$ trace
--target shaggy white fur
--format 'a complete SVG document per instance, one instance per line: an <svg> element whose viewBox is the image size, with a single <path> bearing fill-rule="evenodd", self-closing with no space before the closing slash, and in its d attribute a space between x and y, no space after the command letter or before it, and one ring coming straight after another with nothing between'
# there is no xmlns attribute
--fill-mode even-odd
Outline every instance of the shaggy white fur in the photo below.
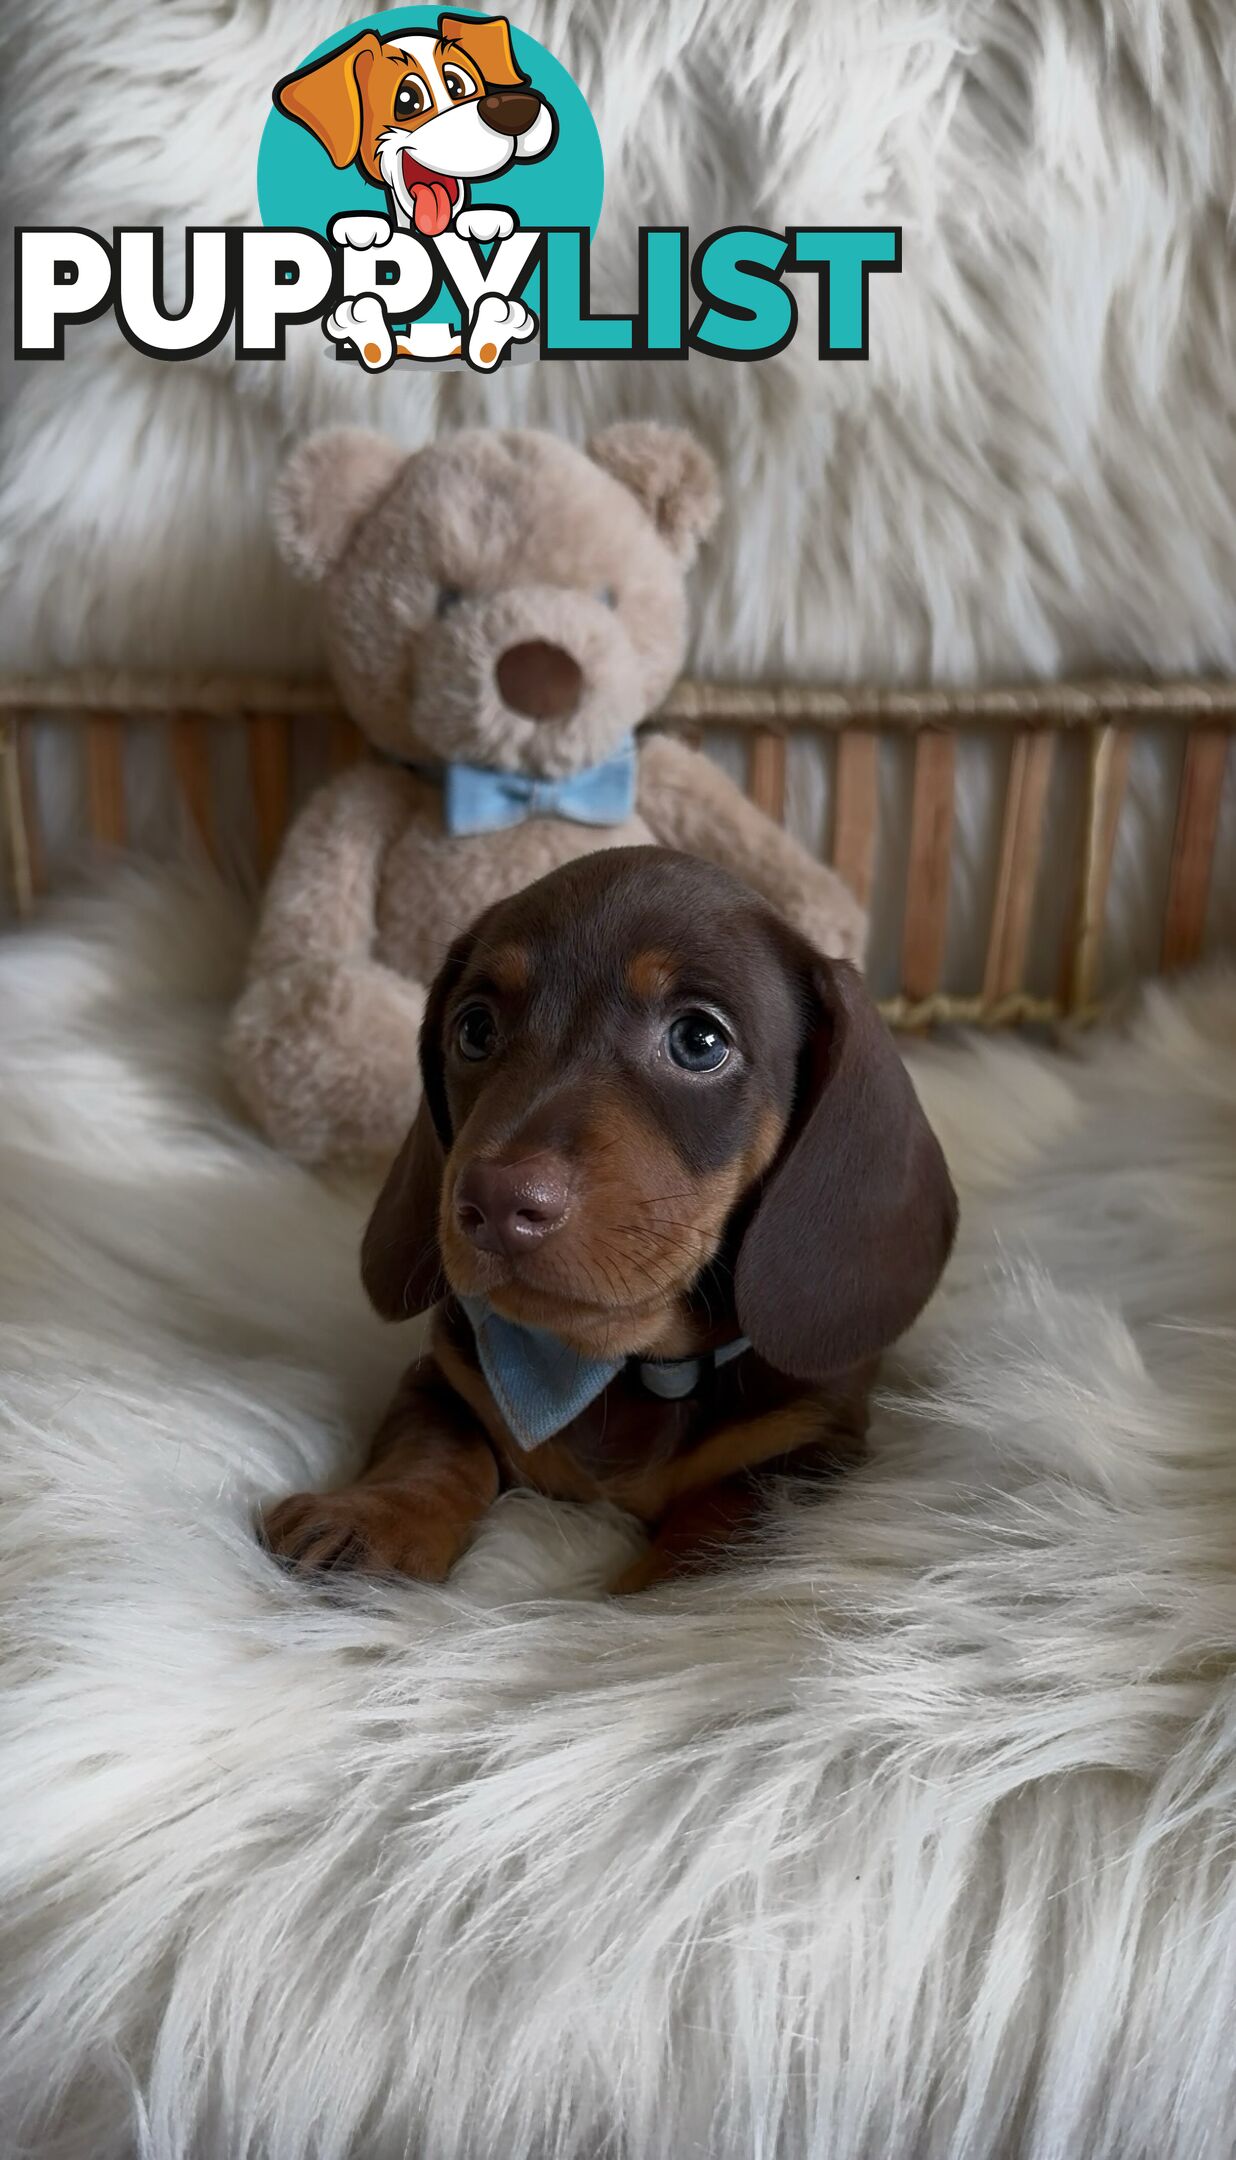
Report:
<svg viewBox="0 0 1236 2160"><path fill-rule="evenodd" d="M162 879L128 884L0 947L0 1396L4 1620L0 1824L0 2111L4 2150L51 2160L686 2160L1230 2160L1236 2097L1236 1696L1236 1344L1236 980L1150 994L1130 1034L1056 1056L1000 1041L916 1053L915 1072L962 1187L965 1227L944 1294L885 1372L869 1465L827 1493L790 1494L758 1564L618 1605L595 1595L632 1533L598 1514L508 1497L449 1586L314 1591L280 1576L249 1530L256 1497L340 1472L410 1347L364 1312L354 1259L366 1196L284 1164L232 1121L218 1072L219 1021L246 927L219 892Z"/></svg>
<svg viewBox="0 0 1236 2160"><path fill-rule="evenodd" d="M598 306L624 309L635 295L634 235L639 224L685 221L697 235L734 222L901 223L904 273L873 281L869 364L821 365L807 330L774 361L508 366L489 378L395 370L376 379L334 362L316 328L290 332L286 363L149 362L102 322L71 338L66 361L16 367L0 467L0 656L6 666L84 663L313 669L319 653L312 604L276 563L266 509L280 455L307 427L356 419L416 443L459 423L532 421L580 438L606 419L649 414L697 428L725 472L731 509L699 575L694 668L716 676L965 681L1146 665L1162 670L1236 666L1236 280L1229 225L1236 189L1236 9L1223 0L901 0L656 0L521 0L512 17L563 59L593 104L608 166L593 285ZM168 277L179 279L185 225L256 222L255 157L273 82L361 9L359 0L159 0L157 35L149 0L95 0L85 34L77 0L41 0L7 25L0 195L32 223L166 224ZM1114 869L1110 982L1156 965L1179 740L1140 755ZM958 886L945 979L954 990L979 987L1005 757L973 744L958 775ZM872 973L881 992L896 989L901 876L908 822L906 767L887 764ZM791 763L791 822L813 848L828 829L828 765L804 744ZM1216 941L1236 939L1236 759L1231 760L1212 921ZM1046 892L1031 986L1053 992L1070 875ZM1081 767L1062 757L1049 820L1063 863L1078 825ZM134 748L135 840L158 843L154 745ZM81 828L80 796L47 772L50 854Z"/></svg>
<svg viewBox="0 0 1236 2160"><path fill-rule="evenodd" d="M286 363L154 363L129 349L110 322L72 338L66 361L19 368L0 518L11 567L0 638L15 657L183 665L304 664L313 645L313 610L277 566L264 510L281 444L326 419L376 421L412 444L461 421L528 419L580 437L604 418L647 413L697 426L729 475L735 509L702 594L698 651L713 672L953 680L1143 662L1167 669L1236 664L1236 286L1226 225L1236 193L1236 16L1227 0L972 0L712 1L615 8L609 0L524 0L512 18L565 61L593 106L606 156L606 194L592 286L600 308L632 304L636 227L681 220L698 236L729 223L902 223L904 273L874 282L869 365L821 365L813 348L814 286L803 280L804 331L775 361L508 366L491 379L396 370L376 380L334 362L316 328L290 333ZM186 225L257 222L254 161L274 82L320 40L364 11L357 0L160 0L157 36L146 0L96 0L84 40L78 0L44 0L12 24L3 194L34 223L167 224L169 276L180 276Z"/></svg>

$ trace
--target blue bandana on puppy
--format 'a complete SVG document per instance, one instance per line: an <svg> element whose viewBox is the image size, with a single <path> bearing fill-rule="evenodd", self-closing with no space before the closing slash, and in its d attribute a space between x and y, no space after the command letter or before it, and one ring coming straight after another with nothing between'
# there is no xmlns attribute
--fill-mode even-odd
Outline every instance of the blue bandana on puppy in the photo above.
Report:
<svg viewBox="0 0 1236 2160"><path fill-rule="evenodd" d="M660 1400L680 1400L694 1393L706 1368L723 1365L750 1347L747 1337L740 1337L707 1356L672 1359L600 1359L578 1352L548 1331L506 1320L483 1296L464 1296L459 1300L473 1328L481 1370L513 1438L525 1452L535 1449L577 1418L631 1362L643 1387Z"/></svg>
<svg viewBox="0 0 1236 2160"><path fill-rule="evenodd" d="M460 1300L472 1326L482 1371L510 1432L525 1452L540 1445L579 1415L615 1378L625 1361L596 1359L578 1352L550 1332L512 1322L497 1314L484 1296L465 1296Z"/></svg>

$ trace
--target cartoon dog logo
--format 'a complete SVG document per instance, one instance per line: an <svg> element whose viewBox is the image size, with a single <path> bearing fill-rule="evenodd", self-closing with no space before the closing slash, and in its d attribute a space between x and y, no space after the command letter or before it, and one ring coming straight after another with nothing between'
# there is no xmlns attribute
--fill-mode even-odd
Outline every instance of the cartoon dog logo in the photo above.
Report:
<svg viewBox="0 0 1236 2160"><path fill-rule="evenodd" d="M345 246L380 247L390 241L392 226L431 239L450 231L475 242L501 241L516 229L514 213L497 205L468 207L468 182L496 177L517 161L539 160L550 152L557 137L556 114L515 62L508 22L503 18L474 19L442 14L436 32L412 30L381 37L371 30L281 80L272 95L277 109L313 133L339 170L353 164L387 195L390 219L361 214L336 217L330 237ZM355 344L363 365L384 368L393 357L442 358L459 354L459 340L447 325L426 323L394 339L380 297L369 293L339 306L326 324L329 336ZM473 365L494 366L511 342L532 337L537 322L521 301L484 295L465 330Z"/></svg>

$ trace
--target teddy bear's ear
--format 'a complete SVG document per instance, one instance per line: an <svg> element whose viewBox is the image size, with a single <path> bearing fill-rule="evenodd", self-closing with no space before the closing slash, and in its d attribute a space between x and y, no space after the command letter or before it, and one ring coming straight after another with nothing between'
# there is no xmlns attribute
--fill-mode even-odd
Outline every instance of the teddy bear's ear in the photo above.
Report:
<svg viewBox="0 0 1236 2160"><path fill-rule="evenodd" d="M276 541L284 560L303 578L318 581L338 563L350 538L365 515L389 489L410 453L374 431L338 428L311 436L293 452L278 479L272 507Z"/></svg>
<svg viewBox="0 0 1236 2160"><path fill-rule="evenodd" d="M699 542L714 524L720 509L720 491L716 467L705 449L686 431L652 422L625 422L612 425L588 439L587 454L635 495L672 551L685 563L692 560Z"/></svg>

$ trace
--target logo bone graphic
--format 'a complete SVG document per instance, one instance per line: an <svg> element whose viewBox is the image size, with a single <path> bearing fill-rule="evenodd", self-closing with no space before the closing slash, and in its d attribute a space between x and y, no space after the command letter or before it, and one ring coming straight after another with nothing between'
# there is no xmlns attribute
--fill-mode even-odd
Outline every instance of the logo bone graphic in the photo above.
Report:
<svg viewBox="0 0 1236 2160"><path fill-rule="evenodd" d="M504 242L516 229L515 213L499 205L468 206L468 182L498 176L517 161L538 161L550 152L558 134L554 110L516 64L505 18L475 20L443 14L437 32L411 30L380 37L372 30L278 82L273 95L276 108L314 134L339 170L353 164L388 197L389 218L367 213L336 216L329 237L338 245L367 251L386 246L396 230L436 241L449 233L466 242ZM365 292L341 302L324 326L336 343L353 343L363 367L378 372L399 357L433 361L460 355L460 340L447 324L425 323L395 334L380 294ZM471 365L487 371L498 365L511 345L533 337L538 322L520 299L483 291L465 310L462 332Z"/></svg>

